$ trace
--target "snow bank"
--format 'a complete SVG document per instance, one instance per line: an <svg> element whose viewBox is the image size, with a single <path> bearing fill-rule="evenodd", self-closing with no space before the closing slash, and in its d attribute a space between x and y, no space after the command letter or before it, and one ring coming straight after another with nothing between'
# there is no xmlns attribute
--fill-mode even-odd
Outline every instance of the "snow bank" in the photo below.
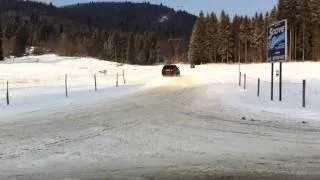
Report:
<svg viewBox="0 0 320 180"><path fill-rule="evenodd" d="M314 62L291 62L283 64L283 98L282 102L279 102L279 77L275 75L274 78L274 101L271 101L271 65L267 63L259 64L255 64L241 65L242 79L242 87L238 87L238 79L239 65L211 65L202 67L201 72L210 76L206 78L207 83L222 83L223 94L221 102L228 107L243 109L248 111L265 112L272 112L284 117L293 118L320 119L320 77L319 75L320 63ZM306 80L306 108L302 108L302 80ZM258 79L259 77L261 81L260 98L257 97ZM243 89L244 73L247 75L247 86L246 90ZM275 64L275 72L279 69L278 64Z"/></svg>

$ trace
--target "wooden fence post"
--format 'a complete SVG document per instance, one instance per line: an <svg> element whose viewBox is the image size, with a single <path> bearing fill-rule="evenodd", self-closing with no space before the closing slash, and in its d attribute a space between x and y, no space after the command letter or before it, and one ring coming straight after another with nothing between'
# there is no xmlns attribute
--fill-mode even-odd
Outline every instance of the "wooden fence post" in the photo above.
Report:
<svg viewBox="0 0 320 180"><path fill-rule="evenodd" d="M239 85L241 88L241 80L242 82L241 78L242 74L243 73L239 72Z"/></svg>
<svg viewBox="0 0 320 180"><path fill-rule="evenodd" d="M125 74L125 70L123 68L123 79L125 85L126 83Z"/></svg>
<svg viewBox="0 0 320 180"><path fill-rule="evenodd" d="M305 109L306 105L306 80L303 80L303 90L302 101L302 105Z"/></svg>
<svg viewBox="0 0 320 180"><path fill-rule="evenodd" d="M257 97L260 97L260 78L258 78L258 86L257 93Z"/></svg>
<svg viewBox="0 0 320 180"><path fill-rule="evenodd" d="M97 91L97 85L96 74L94 74L94 79L95 87L95 91Z"/></svg>
<svg viewBox="0 0 320 180"><path fill-rule="evenodd" d="M65 96L68 97L68 87L67 82L68 84L67 79L67 74L65 74Z"/></svg>
<svg viewBox="0 0 320 180"><path fill-rule="evenodd" d="M9 96L9 82L7 80L7 91L6 95L7 105L10 105Z"/></svg>
<svg viewBox="0 0 320 180"><path fill-rule="evenodd" d="M244 74L244 90L246 90L246 74Z"/></svg>
<svg viewBox="0 0 320 180"><path fill-rule="evenodd" d="M117 71L116 83L116 87L118 87L118 73Z"/></svg>

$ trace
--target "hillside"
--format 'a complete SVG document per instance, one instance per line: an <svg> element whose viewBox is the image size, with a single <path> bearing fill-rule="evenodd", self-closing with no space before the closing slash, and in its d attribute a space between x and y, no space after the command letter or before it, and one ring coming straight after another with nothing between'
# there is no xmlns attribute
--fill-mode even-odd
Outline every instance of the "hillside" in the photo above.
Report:
<svg viewBox="0 0 320 180"><path fill-rule="evenodd" d="M28 34L25 39L23 47L34 46L38 46L45 47L51 51L66 55L87 55L105 59L112 59L116 58L119 61L127 61L128 48L124 49L120 47L127 47L132 35L135 48L140 46L157 51L159 47L161 55L168 59L173 54L168 43L168 38L182 38L182 42L180 48L180 52L185 52L188 46L189 39L196 17L183 11L177 11L162 5L153 5L149 3L133 3L125 2L121 3L109 2L103 2L78 4L60 7L51 4L29 1L7 0L0 2L1 23L3 28L4 40L4 56L11 54L16 55L22 54L22 48L16 47L20 40L15 38L20 30L29 32L24 34ZM140 64L149 64L155 60L154 55L147 51L143 62L137 62ZM97 44L100 46L91 47L87 47L91 44ZM100 52L92 52L93 49ZM62 45L69 46L61 48ZM123 44L116 44L121 41ZM140 54L140 50L135 54ZM111 41L117 40L116 43ZM94 41L99 39L99 42ZM118 36L121 40L117 39ZM138 42L140 38L141 42Z"/></svg>
<svg viewBox="0 0 320 180"><path fill-rule="evenodd" d="M68 18L87 25L111 30L115 29L125 31L142 32L146 32L154 31L161 35L178 37L185 36L189 36L196 17L185 12L181 11L175 11L172 9L162 5L153 5L149 3L133 3L129 2L121 3L109 2L111 3L101 2L90 3L67 6L60 8L63 13L64 17Z"/></svg>

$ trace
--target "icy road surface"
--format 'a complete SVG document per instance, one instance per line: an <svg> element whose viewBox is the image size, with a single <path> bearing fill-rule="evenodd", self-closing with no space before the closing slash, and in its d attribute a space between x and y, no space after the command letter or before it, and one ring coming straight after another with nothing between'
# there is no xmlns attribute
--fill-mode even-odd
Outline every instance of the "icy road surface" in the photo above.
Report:
<svg viewBox="0 0 320 180"><path fill-rule="evenodd" d="M250 113L243 110L228 108L223 108L221 100L225 89L230 85L215 84L199 85L196 77L185 77L169 79L167 84L115 99L110 102L98 101L94 105L90 104L72 105L47 108L17 116L12 116L11 123L0 123L0 179L154 179L210 179L214 178L235 179L316 179L320 177L320 127L319 122L310 120L303 124L301 119L282 119L270 113Z"/></svg>

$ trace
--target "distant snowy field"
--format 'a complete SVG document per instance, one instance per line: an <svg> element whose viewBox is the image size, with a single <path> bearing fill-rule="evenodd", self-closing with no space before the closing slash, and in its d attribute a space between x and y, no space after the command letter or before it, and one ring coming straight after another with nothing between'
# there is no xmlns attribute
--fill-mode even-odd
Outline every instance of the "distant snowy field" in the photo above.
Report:
<svg viewBox="0 0 320 180"><path fill-rule="evenodd" d="M122 65L117 63L88 58L61 57L54 55L45 55L41 56L32 56L7 60L0 63L0 122L10 121L10 117L40 109L44 109L47 107L72 104L94 104L100 101L106 101L150 88L154 88L158 86L170 86L170 78L162 78L161 73L162 65L150 66ZM219 84L219 89L211 89L208 95L208 102L203 103L210 106L211 97L218 91L223 92L223 96L220 97L222 105L226 107L238 108L249 111L274 113L280 116L305 118L316 119L320 119L320 78L319 73L320 67L320 63L310 62L303 63L285 63L283 66L283 102L278 102L278 78L275 76L275 100L270 102L270 64L257 64L241 65L241 71L247 75L247 89L244 90L238 86L238 65L214 64L197 66L196 69L190 69L189 65L179 65L183 76L192 76L194 81L195 86L215 84ZM307 80L307 107L302 109L302 79ZM6 82L9 81L10 97L10 106L6 106ZM68 74L68 91L69 97L65 99L65 74ZM260 98L257 98L257 79L261 78L261 93ZM98 91L94 93L94 73L97 77L97 81ZM119 87L116 89L116 74L119 73ZM122 74L123 70L125 73L125 78L127 83L124 85Z"/></svg>

